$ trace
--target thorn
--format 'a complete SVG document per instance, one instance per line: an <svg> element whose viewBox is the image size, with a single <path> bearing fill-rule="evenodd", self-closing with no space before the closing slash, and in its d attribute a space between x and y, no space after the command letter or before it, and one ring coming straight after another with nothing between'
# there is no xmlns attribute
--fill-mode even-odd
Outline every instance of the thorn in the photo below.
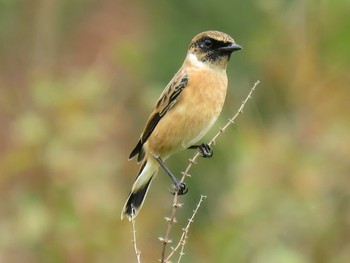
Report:
<svg viewBox="0 0 350 263"><path fill-rule="evenodd" d="M197 164L195 161L194 157L193 159L189 159L189 162L192 164Z"/></svg>
<svg viewBox="0 0 350 263"><path fill-rule="evenodd" d="M182 208L183 207L183 203L177 203L177 207Z"/></svg>
<svg viewBox="0 0 350 263"><path fill-rule="evenodd" d="M158 240L162 242L165 242L165 239L162 237L158 237Z"/></svg>
<svg viewBox="0 0 350 263"><path fill-rule="evenodd" d="M163 218L168 222L171 221L171 218L167 217Z"/></svg>
<svg viewBox="0 0 350 263"><path fill-rule="evenodd" d="M181 172L182 175L188 177L193 177L189 174L184 172Z"/></svg>
<svg viewBox="0 0 350 263"><path fill-rule="evenodd" d="M175 208L182 208L183 204L178 203L172 206Z"/></svg>

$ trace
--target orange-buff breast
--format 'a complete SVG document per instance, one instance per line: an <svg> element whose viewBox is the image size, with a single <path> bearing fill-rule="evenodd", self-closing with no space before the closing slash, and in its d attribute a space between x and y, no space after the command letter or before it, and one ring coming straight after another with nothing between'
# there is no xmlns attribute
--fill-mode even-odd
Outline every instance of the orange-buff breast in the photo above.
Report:
<svg viewBox="0 0 350 263"><path fill-rule="evenodd" d="M180 96L179 100L174 106L160 121L144 146L153 154L159 155L164 159L175 153L196 143L204 136L216 121L222 109L225 100L227 88L227 78L226 71L202 70L194 70L188 75L190 76L188 84L185 88Z"/></svg>

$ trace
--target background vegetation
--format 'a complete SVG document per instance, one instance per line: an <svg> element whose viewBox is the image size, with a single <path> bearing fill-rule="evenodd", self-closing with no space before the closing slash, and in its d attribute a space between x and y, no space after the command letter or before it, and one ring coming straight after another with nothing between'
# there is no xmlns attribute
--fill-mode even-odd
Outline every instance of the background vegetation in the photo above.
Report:
<svg viewBox="0 0 350 263"><path fill-rule="evenodd" d="M211 134L234 113L257 78L262 82L236 125L221 137L211 160L202 160L192 171L192 178L188 181L189 193L181 199L185 204L179 213L178 231L173 233L174 240L202 194L208 196L192 228L183 262L308 263L346 263L350 257L350 88L350 2L346 0L327 1L323 0L189 1L59 0L0 0L0 262L75 262L135 262L135 257L131 244L131 225L126 221L120 221L120 212L138 168L135 162L128 162L127 157L137 140L146 119L161 91L181 64L187 47L193 36L204 30L215 29L229 33L245 50L234 54L228 69L230 88L223 114ZM172 198L169 192L170 180L160 173L137 220L139 243L144 262L154 262L160 257L161 245L157 238L164 234L166 223L162 218L169 214ZM192 153L181 153L169 161L170 168L180 174Z"/></svg>

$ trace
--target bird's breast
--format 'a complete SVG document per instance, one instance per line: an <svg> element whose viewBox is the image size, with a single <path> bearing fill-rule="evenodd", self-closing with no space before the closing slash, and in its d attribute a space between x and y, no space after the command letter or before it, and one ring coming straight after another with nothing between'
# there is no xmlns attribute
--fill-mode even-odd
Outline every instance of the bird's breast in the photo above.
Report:
<svg viewBox="0 0 350 263"><path fill-rule="evenodd" d="M188 94L182 94L185 95L179 99L183 99L183 108L184 116L190 115L184 122L183 128L189 131L189 136L183 140L184 147L188 147L195 143L203 137L213 125L217 119L223 107L227 90L227 77L225 72L210 70L202 73L193 74L192 78L189 83L188 89L183 90ZM189 110L187 114L185 113L186 109ZM181 104L179 104L179 105L181 109Z"/></svg>
<svg viewBox="0 0 350 263"><path fill-rule="evenodd" d="M165 115L160 121L155 129L149 139L149 147L151 151L157 154L165 155L173 153L193 145L203 137L213 125L217 119L222 109L225 100L227 88L227 77L225 72L210 70L195 70L189 73L189 82L180 95L179 99L173 107Z"/></svg>

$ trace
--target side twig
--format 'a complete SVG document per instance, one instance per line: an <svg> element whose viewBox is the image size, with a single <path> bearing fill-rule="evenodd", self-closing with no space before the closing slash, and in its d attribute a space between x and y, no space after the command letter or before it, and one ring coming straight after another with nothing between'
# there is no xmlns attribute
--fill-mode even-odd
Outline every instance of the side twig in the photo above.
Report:
<svg viewBox="0 0 350 263"><path fill-rule="evenodd" d="M178 245L174 248L167 258L165 256L166 247L168 243L171 243L171 240L169 239L172 226L176 221L176 215L177 209L183 205L178 203L178 196L176 192L173 199L173 207L171 217L166 219L168 222L166 233L164 238L160 238L163 244L161 256L161 263L165 263L169 262L170 257L173 255L180 246ZM260 81L258 79L254 84L247 96L234 116L231 118L229 120L224 127L219 129L219 130L207 145L211 146L213 144L215 145L217 139L230 125L234 124L238 116L243 113L243 110L246 104L252 97L252 95ZM190 160L189 158L189 164L185 170L182 174L181 182L184 182L185 178L191 176L189 172L193 165L197 164L196 161L200 155L198 151ZM183 251L183 247L182 248L180 254L179 262L182 256ZM196 213L199 207L197 206ZM183 242L183 246L186 245ZM202 202L202 198L200 202ZM181 242L181 236L180 241Z"/></svg>
<svg viewBox="0 0 350 263"><path fill-rule="evenodd" d="M193 212L192 216L189 220L188 224L186 226L184 230L183 228L183 234L180 239L178 245L182 244L181 245L181 250L179 254L179 256L178 263L180 263L180 261L182 257L185 253L184 252L185 245L188 237L188 233L191 223L193 223L195 215L196 215L201 205L201 204L206 197L206 196L201 195L201 197L197 205L195 210L193 210ZM175 252L178 248L178 247L174 249ZM170 258L170 254L169 257L167 258Z"/></svg>
<svg viewBox="0 0 350 263"><path fill-rule="evenodd" d="M131 221L132 223L132 229L133 237L132 241L133 245L137 260L137 263L141 263L141 251L137 248L136 233L136 224L135 219L133 216Z"/></svg>

